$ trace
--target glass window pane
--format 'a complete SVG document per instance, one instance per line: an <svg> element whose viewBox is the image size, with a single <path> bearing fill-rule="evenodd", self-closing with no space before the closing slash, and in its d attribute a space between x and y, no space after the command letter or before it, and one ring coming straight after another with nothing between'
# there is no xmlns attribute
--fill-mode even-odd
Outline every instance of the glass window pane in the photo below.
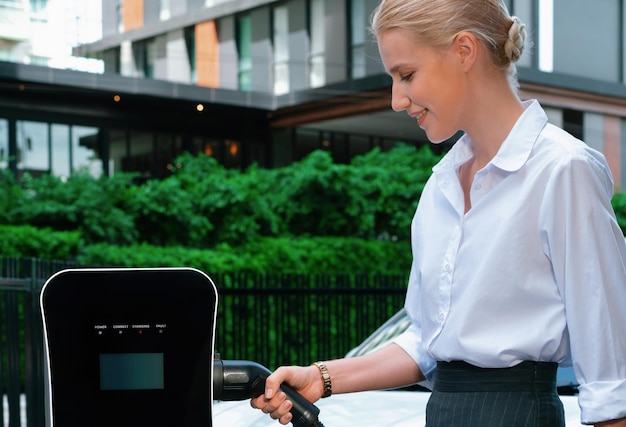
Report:
<svg viewBox="0 0 626 427"><path fill-rule="evenodd" d="M249 91L252 89L252 85L251 72L249 71L241 71L239 75L239 82L240 90L245 91Z"/></svg>
<svg viewBox="0 0 626 427"><path fill-rule="evenodd" d="M538 48L539 60L539 70L547 72L553 72L553 57L554 39L553 26L554 22L553 13L553 0L539 0L539 44Z"/></svg>
<svg viewBox="0 0 626 427"><path fill-rule="evenodd" d="M48 0L30 0L30 4L31 12L38 12L43 11L46 9Z"/></svg>
<svg viewBox="0 0 626 427"><path fill-rule="evenodd" d="M130 152L130 146L129 142L130 138L129 132L121 129L110 129L108 133L109 147L109 164L105 166L107 167L110 175L122 170L122 159L128 156Z"/></svg>
<svg viewBox="0 0 626 427"><path fill-rule="evenodd" d="M185 42L188 62L190 67L191 82L197 82L196 59L196 48L195 31L195 27L187 27L184 31Z"/></svg>
<svg viewBox="0 0 626 427"><path fill-rule="evenodd" d="M53 124L51 127L52 149L52 174L61 177L67 177L71 175L70 158L70 127L67 125Z"/></svg>
<svg viewBox="0 0 626 427"><path fill-rule="evenodd" d="M351 3L351 8L352 12L351 17L351 41L352 45L358 45L366 43L366 37L367 31L365 27L366 18L365 15L365 5L363 0L353 0Z"/></svg>
<svg viewBox="0 0 626 427"><path fill-rule="evenodd" d="M286 6L282 6L274 9L274 56L275 61L286 61L289 59L288 40L288 15Z"/></svg>
<svg viewBox="0 0 626 427"><path fill-rule="evenodd" d="M296 142L295 147L294 160L298 161L303 159L304 157L312 152L321 148L321 136L319 131L301 128L296 130Z"/></svg>
<svg viewBox="0 0 626 427"><path fill-rule="evenodd" d="M169 19L171 15L170 12L170 1L168 0L160 0L160 20L164 21Z"/></svg>
<svg viewBox="0 0 626 427"><path fill-rule="evenodd" d="M324 7L323 0L312 0L310 6L310 28L311 48L311 52L313 55L323 53L325 49L325 40L324 36L326 27L324 17Z"/></svg>
<svg viewBox="0 0 626 427"><path fill-rule="evenodd" d="M352 78L360 78L366 76L366 62L365 47L361 46L362 47L354 47L352 51Z"/></svg>
<svg viewBox="0 0 626 427"><path fill-rule="evenodd" d="M366 76L366 47L368 30L366 26L367 19L365 9L365 3L361 0L353 0L351 3L352 12L351 19L351 75L352 78L360 78Z"/></svg>
<svg viewBox="0 0 626 427"><path fill-rule="evenodd" d="M157 44L154 38L145 42L145 57L144 72L146 77L151 78L155 78L155 65L157 57Z"/></svg>
<svg viewBox="0 0 626 427"><path fill-rule="evenodd" d="M283 5L275 8L273 12L274 16L273 23L274 27L273 31L274 59L274 93L278 95L289 92L289 49L288 42L289 38L288 19L288 12L287 7Z"/></svg>
<svg viewBox="0 0 626 427"><path fill-rule="evenodd" d="M8 168L9 147L8 140L8 120L4 119L0 119L0 168L4 169Z"/></svg>
<svg viewBox="0 0 626 427"><path fill-rule="evenodd" d="M371 150L372 146L369 136L361 135L349 135L350 149L350 156L351 158L359 155L364 154Z"/></svg>
<svg viewBox="0 0 626 427"><path fill-rule="evenodd" d="M309 13L310 19L310 24L309 29L311 49L309 61L310 65L310 86L314 88L325 85L325 29L326 27L324 17L324 0L311 0Z"/></svg>
<svg viewBox="0 0 626 427"><path fill-rule="evenodd" d="M92 127L72 126L72 162L73 170L85 169L93 176L97 178L101 176L103 172L102 162L98 155L98 128Z"/></svg>
<svg viewBox="0 0 626 427"><path fill-rule="evenodd" d="M280 64L276 64L274 68L274 94L279 95L284 94L289 92L289 69L287 64L282 63Z"/></svg>
<svg viewBox="0 0 626 427"><path fill-rule="evenodd" d="M150 177L152 173L153 165L154 136L152 132L134 131L130 131L130 153L121 159L122 170L125 171L139 172L145 176Z"/></svg>
<svg viewBox="0 0 626 427"><path fill-rule="evenodd" d="M311 75L310 73L311 81L310 83L312 88L324 86L325 82L325 60L323 56L311 57Z"/></svg>
<svg viewBox="0 0 626 427"><path fill-rule="evenodd" d="M251 52L252 37L251 26L251 21L249 16L243 16L238 19L237 34L237 43L239 58L239 89L245 91L251 90L251 67L252 69Z"/></svg>
<svg viewBox="0 0 626 427"><path fill-rule="evenodd" d="M18 169L35 174L39 174L43 172L48 172L49 165L48 136L48 124L40 122L17 121L17 163Z"/></svg>
<svg viewBox="0 0 626 427"><path fill-rule="evenodd" d="M621 10L622 6L620 0L607 0L591 2L584 0L553 0L554 32L553 67L554 71L589 78L614 82L620 82L620 62L622 45L621 28ZM579 30L585 28L584 32Z"/></svg>
<svg viewBox="0 0 626 427"><path fill-rule="evenodd" d="M239 54L240 58L250 58L251 42L252 39L251 34L251 20L249 16L243 16L239 18L238 29L238 42Z"/></svg>

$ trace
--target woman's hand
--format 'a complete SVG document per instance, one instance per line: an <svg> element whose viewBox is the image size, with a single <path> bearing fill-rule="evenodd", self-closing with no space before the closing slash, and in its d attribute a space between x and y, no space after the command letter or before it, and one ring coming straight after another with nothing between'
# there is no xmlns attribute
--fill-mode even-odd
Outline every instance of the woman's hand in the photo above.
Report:
<svg viewBox="0 0 626 427"><path fill-rule="evenodd" d="M285 425L291 421L292 415L290 411L292 407L292 403L286 399L285 393L279 390L280 386L284 382L288 384L310 402L313 403L320 399L323 394L323 384L319 370L316 366L303 367L293 366L288 367L280 367L266 379L265 389L265 393L255 398L251 399L251 406L261 410L280 422Z"/></svg>
<svg viewBox="0 0 626 427"><path fill-rule="evenodd" d="M417 383L425 379L419 367L409 355L397 344L393 343L372 353L363 356L331 360L324 362L328 370L332 383L332 394L338 394L369 390L394 388ZM279 368L266 379L265 394L251 400L252 407L259 409L286 425L291 421L292 417L291 413L292 403L286 399L286 394L278 389L283 382L288 384L310 402L314 403L324 395L324 384L320 370L316 365L306 367L289 366Z"/></svg>

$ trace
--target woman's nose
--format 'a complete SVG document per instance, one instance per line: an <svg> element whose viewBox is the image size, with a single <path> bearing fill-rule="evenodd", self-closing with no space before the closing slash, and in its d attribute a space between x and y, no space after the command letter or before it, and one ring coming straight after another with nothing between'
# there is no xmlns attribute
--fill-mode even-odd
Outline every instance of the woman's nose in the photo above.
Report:
<svg viewBox="0 0 626 427"><path fill-rule="evenodd" d="M411 102L408 96L395 85L392 86L391 106L394 111L398 112L403 111L409 108Z"/></svg>

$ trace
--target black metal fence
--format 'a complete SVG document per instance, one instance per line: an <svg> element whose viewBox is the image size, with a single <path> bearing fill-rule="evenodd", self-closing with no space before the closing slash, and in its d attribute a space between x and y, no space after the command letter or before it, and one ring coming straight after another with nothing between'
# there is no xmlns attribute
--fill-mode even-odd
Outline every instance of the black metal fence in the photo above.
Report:
<svg viewBox="0 0 626 427"><path fill-rule="evenodd" d="M243 359L254 360L272 369L282 364L307 364L316 360L340 357L359 343L403 306L407 278L400 276L361 275L301 275L283 274L261 275L235 275L221 274L214 277L219 296L216 338L216 351L220 352L223 359Z"/></svg>
<svg viewBox="0 0 626 427"><path fill-rule="evenodd" d="M364 275L236 274L213 274L205 272L211 276L218 290L218 310L215 347L224 359L253 360L273 369L283 364L307 364L315 360L340 357L363 340L403 305L407 278L400 276ZM74 262L0 257L0 396L6 395L8 415L0 404L0 426L16 427L40 427L44 425L43 331L39 303L39 294L44 283L53 274L64 269L81 267ZM26 400L25 412L20 406L20 396Z"/></svg>

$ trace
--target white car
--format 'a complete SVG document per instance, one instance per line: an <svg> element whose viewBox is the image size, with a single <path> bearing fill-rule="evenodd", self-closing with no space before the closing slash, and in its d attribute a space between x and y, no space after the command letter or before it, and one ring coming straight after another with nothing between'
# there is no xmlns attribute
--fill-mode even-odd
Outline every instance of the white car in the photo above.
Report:
<svg viewBox="0 0 626 427"><path fill-rule="evenodd" d="M319 400L315 405L320 409L319 420L325 427L412 427L425 425L425 409L430 393L418 387L407 389L379 391L370 391L346 394L334 395L329 398ZM213 401L213 427L278 427L279 423L260 411L251 407L249 400L233 402ZM361 344L349 352L345 357L352 357L365 354L387 344L409 326L409 320L402 309L384 324ZM571 368L559 368L557 375L557 384L564 407L567 427L582 427L576 392L576 381Z"/></svg>

